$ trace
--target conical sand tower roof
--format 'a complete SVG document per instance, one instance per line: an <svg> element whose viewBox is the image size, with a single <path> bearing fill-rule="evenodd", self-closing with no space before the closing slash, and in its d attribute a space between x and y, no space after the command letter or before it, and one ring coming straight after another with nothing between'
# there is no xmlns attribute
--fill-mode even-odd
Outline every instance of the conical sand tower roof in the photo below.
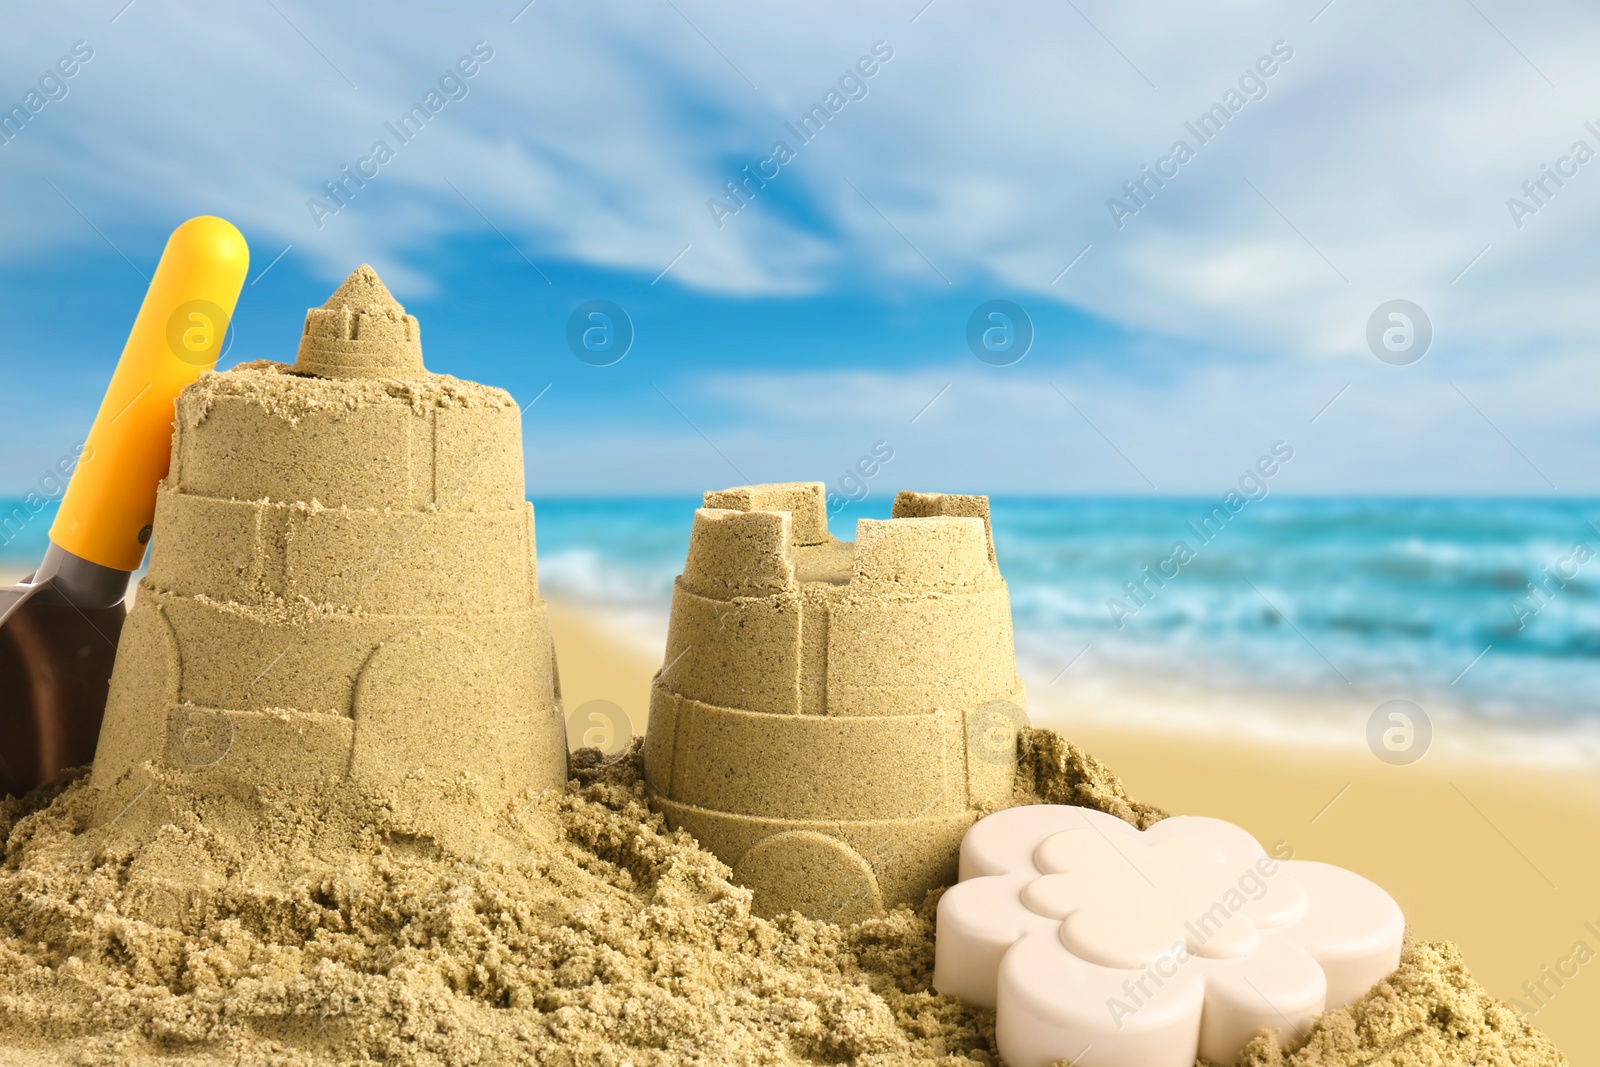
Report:
<svg viewBox="0 0 1600 1067"><path fill-rule="evenodd" d="M328 378L409 378L425 376L417 318L406 313L369 264L361 264L338 288L321 307L308 310L294 370L298 373Z"/></svg>

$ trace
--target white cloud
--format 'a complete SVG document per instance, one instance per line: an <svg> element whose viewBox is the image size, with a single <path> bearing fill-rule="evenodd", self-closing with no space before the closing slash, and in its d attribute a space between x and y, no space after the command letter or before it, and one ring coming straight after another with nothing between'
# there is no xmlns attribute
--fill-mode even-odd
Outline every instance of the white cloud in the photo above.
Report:
<svg viewBox="0 0 1600 1067"><path fill-rule="evenodd" d="M1162 334L1274 363L1321 356L1282 381L1301 400L1323 383L1385 372L1361 349L1365 318L1380 301L1402 295L1425 305L1447 350L1535 433L1553 402L1568 426L1594 413L1588 301L1599 279L1590 237L1600 216L1600 160L1590 163L1518 230L1504 202L1579 137L1600 149L1581 102L1599 98L1590 52L1600 33L1600 10L1569 3L1535 14L1504 3L1334 4L1119 5L1111 3L987 5L947 0L863 7L842 2L760 9L722 1L540 3L511 22L521 3L471 11L391 4L382 15L283 1L196 14L172 0L142 0L113 22L100 4L35 5L8 12L0 52L13 98L76 39L91 41L96 57L0 156L10 208L0 213L0 256L19 262L101 239L42 181L48 179L113 237L136 218L156 228L197 209L222 212L248 229L262 264L287 243L335 280L355 261L374 261L402 289L426 287L429 253L449 234L487 230L480 210L536 264L566 259L653 275L689 244L670 282L728 294L799 293L866 283L926 289L1003 286L1070 303L1139 334ZM494 60L339 214L315 229L305 203L480 38L495 48ZM895 56L749 208L716 229L705 203L744 162L754 162L879 39ZM1277 40L1295 51L1247 106L1119 231L1104 203L1157 158ZM1108 406L1228 401L1171 388L1164 401L1120 393ZM847 399L821 419L842 419L867 400ZM1051 282L1084 245L1094 246L1066 276Z"/></svg>
<svg viewBox="0 0 1600 1067"><path fill-rule="evenodd" d="M948 491L1143 494L1152 490L1204 495L1220 494L1277 441L1287 441L1296 454L1275 487L1289 493L1385 494L1410 492L1540 494L1600 492L1592 461L1598 437L1591 406L1600 378L1592 353L1523 367L1473 367L1430 358L1411 368L1388 367L1372 359L1330 361L1310 370L1273 360L1194 365L1163 377L1130 378L1090 363L1069 372L1048 372L1026 361L1008 369L979 368L969 361L905 372L836 371L727 373L700 377L676 394L657 425L604 434L580 451L570 447L571 425L555 403L529 425L530 483L547 493L637 489L690 492L743 481L834 480L881 439L896 451L874 491L901 488Z"/></svg>

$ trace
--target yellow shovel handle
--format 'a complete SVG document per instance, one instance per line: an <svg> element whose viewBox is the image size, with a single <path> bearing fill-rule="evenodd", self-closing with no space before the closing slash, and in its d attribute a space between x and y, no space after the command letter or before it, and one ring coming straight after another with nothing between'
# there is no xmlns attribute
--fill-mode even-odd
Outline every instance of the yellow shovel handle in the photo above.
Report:
<svg viewBox="0 0 1600 1067"><path fill-rule="evenodd" d="M248 268L248 248L237 228L221 218L201 215L180 225L168 240L51 529L50 538L60 548L104 567L131 572L141 564L154 514L158 482L168 474L176 397L184 386L215 365Z"/></svg>

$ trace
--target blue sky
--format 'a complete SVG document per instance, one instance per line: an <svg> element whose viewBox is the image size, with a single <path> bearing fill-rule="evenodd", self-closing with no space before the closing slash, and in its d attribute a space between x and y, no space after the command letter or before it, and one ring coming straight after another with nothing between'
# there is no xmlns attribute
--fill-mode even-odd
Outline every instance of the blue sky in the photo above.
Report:
<svg viewBox="0 0 1600 1067"><path fill-rule="evenodd" d="M292 358L301 319L356 263L371 262L421 323L429 368L502 386L526 404L529 491L535 495L694 491L747 481L837 477L878 441L894 447L890 481L927 490L1216 494L1281 439L1297 451L1278 488L1283 492L1576 494L1600 492L1594 326L1600 162L1573 156L1578 140L1600 151L1600 83L1592 61L1600 10L1496 1L1190 4L732 3L690 0L386 6L386 18L283 0L207 12L158 0L13 8L0 47L0 108L53 95L0 149L0 493L21 491L84 433L167 232L190 214L219 213L242 227L255 257L225 362ZM572 309L597 298L623 307L637 335L628 357L608 368L580 362L563 339ZM1025 359L1004 368L977 360L964 338L973 308L997 298L1023 307L1037 337ZM1365 338L1374 309L1397 298L1422 306L1435 334L1424 359L1406 367L1379 362ZM732 215L724 184L768 159L781 139L793 156ZM393 153L335 214L323 185L370 158L379 140ZM406 143L388 127L432 89L444 103ZM824 128L804 144L790 128L815 105L835 104ZM39 83L80 42L93 53L70 77ZM1190 128L1216 104L1229 117L1204 141Z"/></svg>

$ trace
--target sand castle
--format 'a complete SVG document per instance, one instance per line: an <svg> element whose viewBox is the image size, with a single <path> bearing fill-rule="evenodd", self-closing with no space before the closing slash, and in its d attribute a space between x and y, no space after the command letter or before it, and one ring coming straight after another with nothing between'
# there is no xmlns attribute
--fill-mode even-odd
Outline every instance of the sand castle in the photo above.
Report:
<svg viewBox="0 0 1600 1067"><path fill-rule="evenodd" d="M568 772L555 659L537 586L532 508L525 500L519 408L504 391L427 372L416 319L404 312L369 266L362 266L307 318L295 365L259 362L204 376L180 394L169 476L160 489L150 567L122 636L92 779L100 791L96 823L115 820L163 781L251 799L264 790L314 790L340 782L378 799L398 830L438 834L467 804L494 809L531 787L561 786Z"/></svg>
<svg viewBox="0 0 1600 1067"><path fill-rule="evenodd" d="M1024 696L1016 674L1008 592L996 566L986 498L901 492L889 520L860 520L854 544L829 536L823 483L784 483L708 492L694 519L686 564L675 585L664 666L653 681L645 754L646 777L657 809L733 867L735 880L753 889L756 912L771 916L794 908L809 916L848 922L899 903L919 903L927 890L954 881L961 835L981 813L1009 803Z"/></svg>

